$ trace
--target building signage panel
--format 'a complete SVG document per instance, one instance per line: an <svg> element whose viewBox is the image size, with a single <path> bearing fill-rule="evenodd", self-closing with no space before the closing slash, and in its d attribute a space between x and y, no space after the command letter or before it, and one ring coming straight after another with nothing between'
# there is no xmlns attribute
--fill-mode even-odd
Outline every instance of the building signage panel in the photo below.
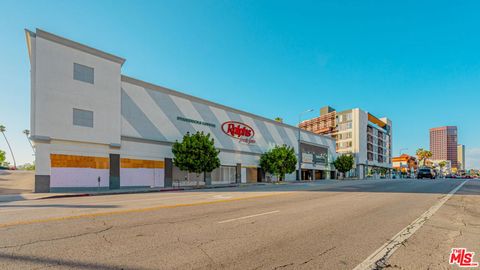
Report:
<svg viewBox="0 0 480 270"><path fill-rule="evenodd" d="M302 162L315 164L324 165L328 164L328 148L326 147L307 144L302 143L301 145L302 153Z"/></svg>
<svg viewBox="0 0 480 270"><path fill-rule="evenodd" d="M302 153L302 163L314 163L314 155L309 153Z"/></svg>
<svg viewBox="0 0 480 270"><path fill-rule="evenodd" d="M232 121L228 121L223 123L221 127L223 132L227 135L234 138L239 139L239 142L250 144L251 143L255 143L255 140L253 138L255 134L255 131L248 125L240 122Z"/></svg>
<svg viewBox="0 0 480 270"><path fill-rule="evenodd" d="M215 128L216 126L215 124L203 121L196 120L184 117L178 116L177 115L177 120L190 123L201 125L207 126Z"/></svg>
<svg viewBox="0 0 480 270"><path fill-rule="evenodd" d="M328 154L326 153L318 153L314 154L314 163L319 164L326 164L328 160Z"/></svg>

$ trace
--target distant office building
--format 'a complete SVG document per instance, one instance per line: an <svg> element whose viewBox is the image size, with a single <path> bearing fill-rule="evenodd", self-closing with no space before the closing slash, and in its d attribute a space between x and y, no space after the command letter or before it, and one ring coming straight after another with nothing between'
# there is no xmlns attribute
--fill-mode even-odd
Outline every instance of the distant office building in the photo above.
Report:
<svg viewBox="0 0 480 270"><path fill-rule="evenodd" d="M459 144L458 143L457 150L457 166L459 170L463 170L463 172L466 168L465 167L465 145Z"/></svg>
<svg viewBox="0 0 480 270"><path fill-rule="evenodd" d="M320 116L300 123L299 127L317 134L326 135L331 135L336 141L336 147L337 153L344 154L352 154L355 158L355 168L347 175L352 177L365 178L365 174L370 174L377 169L384 168L391 171L392 165L392 122L387 118L378 118L371 114L358 108L343 111L339 112L332 108L327 106L320 110Z"/></svg>
<svg viewBox="0 0 480 270"><path fill-rule="evenodd" d="M452 168L457 168L457 163L458 159L457 154L457 126L444 126L430 129L430 150L432 153L432 160L450 160Z"/></svg>

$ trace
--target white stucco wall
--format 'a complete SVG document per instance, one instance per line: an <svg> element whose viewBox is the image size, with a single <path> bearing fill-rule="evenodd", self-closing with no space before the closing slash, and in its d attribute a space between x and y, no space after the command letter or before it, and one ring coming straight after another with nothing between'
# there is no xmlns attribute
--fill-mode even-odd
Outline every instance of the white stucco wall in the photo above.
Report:
<svg viewBox="0 0 480 270"><path fill-rule="evenodd" d="M58 139L105 144L120 143L120 71L121 65L117 63L36 36L35 40L33 68L35 76L34 77L32 98L34 103L32 117L32 136L45 136ZM94 111L94 128L73 125L73 108ZM74 62L94 68L94 84L87 83L73 79L73 70Z"/></svg>

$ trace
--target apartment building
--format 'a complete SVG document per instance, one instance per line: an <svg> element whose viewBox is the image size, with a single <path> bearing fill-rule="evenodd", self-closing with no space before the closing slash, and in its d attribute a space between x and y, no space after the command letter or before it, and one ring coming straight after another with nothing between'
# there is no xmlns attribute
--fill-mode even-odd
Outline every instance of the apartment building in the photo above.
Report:
<svg viewBox="0 0 480 270"><path fill-rule="evenodd" d="M325 107L320 110L320 116L301 122L299 127L317 134L325 135L329 135L336 140L336 150L338 154L352 154L355 159L354 169L347 176L363 179L368 175L373 175L382 169L387 169L389 172L392 168L392 121L386 117L378 118L366 111L357 108L339 112L330 107Z"/></svg>

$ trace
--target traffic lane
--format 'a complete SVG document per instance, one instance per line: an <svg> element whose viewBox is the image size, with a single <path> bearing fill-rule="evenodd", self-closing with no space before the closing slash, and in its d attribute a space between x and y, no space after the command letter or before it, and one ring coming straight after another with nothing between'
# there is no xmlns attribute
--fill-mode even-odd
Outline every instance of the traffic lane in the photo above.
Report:
<svg viewBox="0 0 480 270"><path fill-rule="evenodd" d="M309 190L334 186L351 185L362 185L362 183L355 181L340 182L336 181L331 181L330 183L320 182L293 184L258 186L253 186L246 188L220 188L213 191L192 191L180 192L129 194L86 197L55 198L46 200L24 201L20 201L5 203L0 203L0 223L9 223L21 220L36 218L53 218L61 216L67 213L69 216L82 215L89 213L99 213L111 211L120 211L123 209L129 209L171 205L210 201L215 202L224 199L234 199L255 196L263 196L269 194L267 192L277 192Z"/></svg>
<svg viewBox="0 0 480 270"><path fill-rule="evenodd" d="M476 254L480 254L480 249L478 244L480 240L480 206L480 181L470 180L448 201L444 205L433 217L408 240L406 244L399 248L386 263L393 269L448 269L453 267L449 263L449 257L452 248L464 248ZM473 261L480 261L478 255L475 255Z"/></svg>
<svg viewBox="0 0 480 270"><path fill-rule="evenodd" d="M419 181L384 181L362 181L336 182L329 184L310 183L285 185L281 190L275 187L268 189L260 189L254 192L237 190L233 192L229 189L225 191L209 192L182 192L171 194L130 194L120 195L54 199L23 202L13 202L9 204L0 204L0 227L11 224L35 222L37 220L47 221L53 219L68 217L81 217L91 215L115 214L142 208L146 209L168 207L176 207L194 204L215 203L248 198L278 195L287 192L307 190L307 191L362 192L384 192L433 193L444 194L453 188L456 182L448 181L443 181L444 184L432 184L443 182Z"/></svg>
<svg viewBox="0 0 480 270"><path fill-rule="evenodd" d="M176 192L156 193L149 193L129 194L79 197L57 198L42 200L0 202L0 212L4 209L9 207L26 208L37 205L43 206L47 206L51 204L74 205L94 205L124 203L134 203L138 202L180 198L181 197L191 197L207 195L230 196L240 193L261 192L307 191L312 190L312 191L371 192L408 192L431 193L441 193L446 194L456 181L446 181L452 184L448 186L442 185L430 185L431 181L419 180L373 180L361 181L355 180L353 181L319 181L308 183L271 185L265 186L252 186L245 188L220 188L213 190L201 190ZM422 188L412 189L407 185L415 185Z"/></svg>
<svg viewBox="0 0 480 270"><path fill-rule="evenodd" d="M166 208L172 208L212 204L256 198L260 198L285 194L279 192L275 193L263 192L249 193L243 193L227 194L229 193L217 194L202 193L200 194L188 194L170 197L161 197L148 199L122 200L107 202L86 202L79 204L66 201L65 203L54 203L50 202L44 203L36 203L28 205L10 205L2 206L0 212L0 227L6 227L18 224L25 224L62 219L90 217L106 215L113 215L127 213L133 211L151 211Z"/></svg>
<svg viewBox="0 0 480 270"><path fill-rule="evenodd" d="M159 210L146 213L133 213L122 215L13 227L0 233L1 243L8 243L1 251L5 267L12 267L12 256L16 256L17 266L26 269L35 265L19 256L47 259L51 261L68 259L77 264L100 263L104 266L121 266L150 269L166 268L223 268L246 269L259 267L266 269L277 267L294 268L351 269L391 237L430 207L438 198L439 194L404 193L331 192L301 192L286 196L279 196L212 205ZM218 223L225 220L274 211L280 212L224 223ZM41 233L33 236L32 231Z"/></svg>

